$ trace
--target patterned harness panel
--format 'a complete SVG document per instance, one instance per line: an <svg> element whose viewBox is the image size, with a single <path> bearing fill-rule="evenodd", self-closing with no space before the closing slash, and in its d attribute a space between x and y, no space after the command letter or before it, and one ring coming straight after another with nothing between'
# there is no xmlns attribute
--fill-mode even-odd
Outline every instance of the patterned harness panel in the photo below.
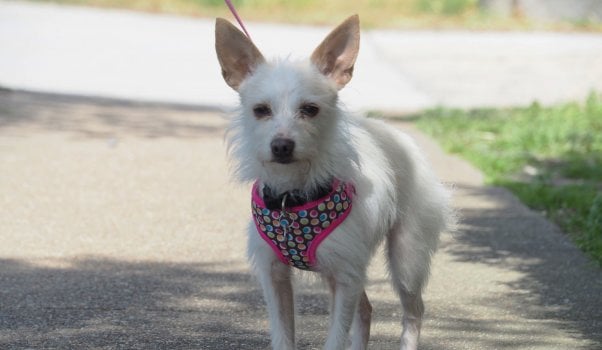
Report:
<svg viewBox="0 0 602 350"><path fill-rule="evenodd" d="M254 220L258 233L271 247L283 263L305 270L316 270L316 251L319 245L347 216L351 212L354 189L352 185L335 180L332 191L325 197L301 206L274 210L267 209L258 191L258 182L253 186L252 199L252 211Z"/></svg>

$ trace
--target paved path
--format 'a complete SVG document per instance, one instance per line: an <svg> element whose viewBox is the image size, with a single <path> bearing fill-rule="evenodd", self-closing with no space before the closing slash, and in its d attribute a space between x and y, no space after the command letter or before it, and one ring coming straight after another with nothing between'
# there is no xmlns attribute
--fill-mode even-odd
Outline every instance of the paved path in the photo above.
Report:
<svg viewBox="0 0 602 350"><path fill-rule="evenodd" d="M0 86L29 90L211 106L230 107L236 100L236 96L222 81L214 50L213 20L151 15L130 12L0 1ZM421 31L400 32L376 30L363 32L362 47L352 82L343 92L344 99L352 109L374 109L410 112L441 104L461 107L526 105L536 99L545 104L584 98L591 89L602 91L602 34L437 32ZM249 23L248 27L258 47L269 57L291 53L293 57L307 57L331 28L320 28Z"/></svg>
<svg viewBox="0 0 602 350"><path fill-rule="evenodd" d="M0 348L207 349L260 349L268 347L266 316L261 296L245 262L243 228L248 207L248 187L229 182L223 139L224 120L216 112L235 103L235 95L223 85L213 51L213 22L203 20L0 1L0 86L75 95L117 97L125 100L0 91ZM524 207L505 190L483 186L479 173L457 158L447 156L408 124L396 123L419 140L444 180L456 184L456 204L464 218L456 236L446 235L436 259L426 299L428 308L421 349L599 349L602 345L602 274L550 223ZM535 97L547 103L584 96L591 86L600 89L602 39L595 35L398 32L366 31L356 74L344 97L352 108L412 111L440 103L459 106L527 104ZM373 263L368 291L375 308L371 349L398 349L399 306L387 282L380 254ZM318 349L325 336L327 305L323 288L311 282L299 282L299 348ZM306 55L329 29L250 24L256 42L267 54L281 53L286 44L295 43L294 55ZM130 100L162 101L167 103L138 103Z"/></svg>
<svg viewBox="0 0 602 350"><path fill-rule="evenodd" d="M0 91L0 298L0 349L227 349L258 350L269 346L266 317L261 295L245 261L243 229L249 208L249 188L229 182L223 137L225 120L209 109L98 99L89 99ZM395 124L415 136L445 181L456 184L455 204L464 216L458 233L453 237L446 234L436 258L426 298L427 310L421 349L596 350L602 346L602 274L551 223L527 209L505 190L482 186L480 174L461 160L446 155L406 123ZM374 349L398 349L400 309L386 278L380 253L371 267L368 292L375 309L370 347ZM327 322L327 298L322 287L311 282L298 283L299 349L318 349L325 337Z"/></svg>

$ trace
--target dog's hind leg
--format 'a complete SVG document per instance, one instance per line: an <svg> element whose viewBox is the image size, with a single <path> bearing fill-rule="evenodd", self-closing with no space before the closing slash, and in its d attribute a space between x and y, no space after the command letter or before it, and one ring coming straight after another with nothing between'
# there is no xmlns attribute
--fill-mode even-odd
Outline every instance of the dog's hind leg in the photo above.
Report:
<svg viewBox="0 0 602 350"><path fill-rule="evenodd" d="M421 293L428 277L431 255L434 250L433 243L426 240L417 227L413 227L407 223L402 227L398 224L389 234L387 240L387 252L390 272L393 285L401 300L403 310L401 344L401 350L416 350L418 343L424 310L424 306Z"/></svg>
<svg viewBox="0 0 602 350"><path fill-rule="evenodd" d="M421 295L421 292L414 293L403 289L399 291L404 313L402 322L403 328L401 339L401 350L416 350L418 346L418 343L424 310L424 306Z"/></svg>

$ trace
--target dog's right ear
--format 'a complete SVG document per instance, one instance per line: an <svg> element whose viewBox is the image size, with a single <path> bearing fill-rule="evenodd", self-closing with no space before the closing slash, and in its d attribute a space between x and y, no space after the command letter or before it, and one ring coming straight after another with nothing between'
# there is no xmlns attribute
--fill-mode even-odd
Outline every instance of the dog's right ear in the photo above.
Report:
<svg viewBox="0 0 602 350"><path fill-rule="evenodd" d="M224 79L228 85L237 91L240 85L251 72L260 64L265 62L265 59L248 37L228 21L222 18L217 18L215 30L215 44L217 56L221 67Z"/></svg>

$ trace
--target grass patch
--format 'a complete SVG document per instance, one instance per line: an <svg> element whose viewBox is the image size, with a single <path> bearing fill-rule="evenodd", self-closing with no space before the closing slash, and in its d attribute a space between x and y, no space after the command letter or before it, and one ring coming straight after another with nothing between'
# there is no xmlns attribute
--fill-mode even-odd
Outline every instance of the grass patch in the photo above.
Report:
<svg viewBox="0 0 602 350"><path fill-rule="evenodd" d="M438 140L448 152L460 154L482 170L488 183L503 186L511 190L525 203L534 209L541 210L567 232L578 246L602 266L602 97L592 92L584 103L572 103L550 107L543 107L536 103L527 108L507 109L484 109L468 111L441 108L427 111L417 119L417 126Z"/></svg>
<svg viewBox="0 0 602 350"><path fill-rule="evenodd" d="M250 20L307 24L322 24L329 25L338 24L341 20L354 13L360 14L363 28L446 29L472 29L476 30L493 29L511 30L524 29L559 30L577 31L602 30L602 24L589 21L583 21L578 23L564 22L544 23L529 21L519 17L513 18L500 18L482 13L478 7L478 0L331 0L327 1L317 0L233 0L243 18ZM41 2L48 2L109 8L117 8L159 13L167 13L191 16L212 17L218 16L232 18L222 0L30 0Z"/></svg>

